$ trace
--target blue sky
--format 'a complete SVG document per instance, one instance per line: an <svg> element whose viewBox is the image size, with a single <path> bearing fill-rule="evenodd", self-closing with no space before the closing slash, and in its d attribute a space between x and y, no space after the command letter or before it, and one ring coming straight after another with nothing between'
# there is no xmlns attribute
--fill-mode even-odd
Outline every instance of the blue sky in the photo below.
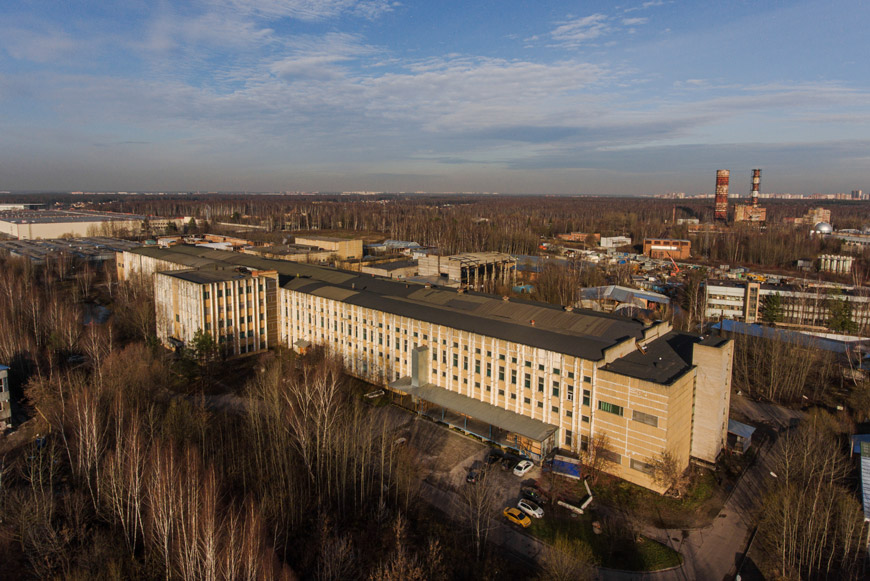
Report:
<svg viewBox="0 0 870 581"><path fill-rule="evenodd" d="M0 4L0 189L127 190L288 190L489 191L527 193L643 194L712 191L716 168L732 169L732 190L748 191L751 168L763 168L762 191L835 192L870 188L870 51L867 37L870 3L863 1L652 1L625 2L314 0L106 1L7 0Z"/></svg>

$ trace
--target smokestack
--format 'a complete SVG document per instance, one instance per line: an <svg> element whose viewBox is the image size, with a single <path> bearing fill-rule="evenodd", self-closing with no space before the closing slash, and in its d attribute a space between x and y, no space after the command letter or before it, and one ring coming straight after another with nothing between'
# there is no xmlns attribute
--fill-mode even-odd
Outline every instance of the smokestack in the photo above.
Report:
<svg viewBox="0 0 870 581"><path fill-rule="evenodd" d="M717 170L716 179L716 189L714 207L714 221L727 221L728 207L728 195L730 174L730 170Z"/></svg>
<svg viewBox="0 0 870 581"><path fill-rule="evenodd" d="M753 208L758 206L758 201L760 185L761 173L761 169L752 169L752 188L751 192L752 204Z"/></svg>

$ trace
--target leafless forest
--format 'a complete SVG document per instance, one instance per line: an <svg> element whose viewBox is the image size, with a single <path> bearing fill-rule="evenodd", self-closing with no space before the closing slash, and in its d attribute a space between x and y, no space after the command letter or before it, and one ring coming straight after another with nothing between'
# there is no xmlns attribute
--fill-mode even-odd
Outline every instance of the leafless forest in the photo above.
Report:
<svg viewBox="0 0 870 581"><path fill-rule="evenodd" d="M3 360L10 362L15 395L24 394L22 414L32 418L26 429L0 442L0 556L4 578L227 579L440 579L497 576L505 561L487 544L471 559L465 547L472 537L471 528L449 525L419 501L416 461L399 445L377 409L363 404L338 364L318 353L301 360L284 353L257 358L235 404L219 412L211 408L205 375L210 355L196 354L186 360L169 357L155 345L151 285L144 280L111 285L111 275L73 262L32 269L27 262L9 259L1 265L9 275L0 280L0 316L7 330L0 340ZM82 327L80 308L100 300L116 313L105 324Z"/></svg>

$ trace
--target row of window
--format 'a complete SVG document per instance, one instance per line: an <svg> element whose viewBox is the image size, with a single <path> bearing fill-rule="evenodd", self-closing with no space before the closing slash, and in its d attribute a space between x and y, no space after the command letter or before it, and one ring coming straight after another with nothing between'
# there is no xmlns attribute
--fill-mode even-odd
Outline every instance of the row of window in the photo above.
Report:
<svg viewBox="0 0 870 581"><path fill-rule="evenodd" d="M654 415L645 413L637 410L632 410L632 420L641 423L655 427L658 427L658 417ZM621 406L601 400L599 400L597 409L622 417L624 416L624 408Z"/></svg>

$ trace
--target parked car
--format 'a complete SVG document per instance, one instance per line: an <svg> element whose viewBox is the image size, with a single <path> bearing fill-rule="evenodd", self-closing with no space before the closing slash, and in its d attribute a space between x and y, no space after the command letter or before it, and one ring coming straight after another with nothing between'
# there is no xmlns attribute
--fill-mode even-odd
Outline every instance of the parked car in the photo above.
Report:
<svg viewBox="0 0 870 581"><path fill-rule="evenodd" d="M474 470L469 470L469 471L466 477L466 482L468 483L475 484L479 481L480 477L480 473Z"/></svg>
<svg viewBox="0 0 870 581"><path fill-rule="evenodd" d="M521 499L518 503L518 508L528 515L537 518L542 518L544 514L543 510L539 506L533 502L529 500L525 499Z"/></svg>
<svg viewBox="0 0 870 581"><path fill-rule="evenodd" d="M531 519L520 510L518 508L510 507L506 507L503 512L504 516L511 522L525 528L529 527L531 524Z"/></svg>
<svg viewBox="0 0 870 581"><path fill-rule="evenodd" d="M491 450L488 455L486 459L486 463L490 466L499 462L503 459L503 454L496 450Z"/></svg>
<svg viewBox="0 0 870 581"><path fill-rule="evenodd" d="M546 497L536 488L532 486L523 486L521 489L521 493L523 497L528 499L534 502L539 505L543 505L547 503Z"/></svg>
<svg viewBox="0 0 870 581"><path fill-rule="evenodd" d="M513 469L514 475L521 477L531 470L534 464L529 460L521 460Z"/></svg>

